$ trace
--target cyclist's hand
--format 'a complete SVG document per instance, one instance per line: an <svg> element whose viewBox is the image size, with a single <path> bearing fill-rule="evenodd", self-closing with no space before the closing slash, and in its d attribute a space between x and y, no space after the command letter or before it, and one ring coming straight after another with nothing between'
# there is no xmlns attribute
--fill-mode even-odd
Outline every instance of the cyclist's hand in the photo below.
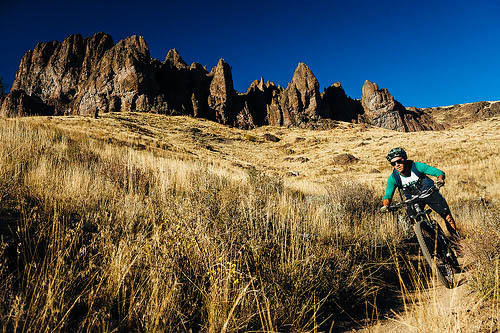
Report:
<svg viewBox="0 0 500 333"><path fill-rule="evenodd" d="M387 213L389 210L388 206L383 206L380 208L380 212L383 213Z"/></svg>
<svg viewBox="0 0 500 333"><path fill-rule="evenodd" d="M442 179L437 179L435 183L438 188L439 188L445 185L445 181Z"/></svg>

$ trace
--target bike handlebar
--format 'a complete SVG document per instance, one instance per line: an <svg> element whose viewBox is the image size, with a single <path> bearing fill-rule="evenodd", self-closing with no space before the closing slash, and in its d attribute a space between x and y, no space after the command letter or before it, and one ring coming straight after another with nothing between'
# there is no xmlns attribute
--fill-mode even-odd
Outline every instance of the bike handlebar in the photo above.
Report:
<svg viewBox="0 0 500 333"><path fill-rule="evenodd" d="M394 211L404 206L405 205L409 205L418 200L421 199L425 198L431 194L435 191L439 191L439 189L444 185L438 184L436 184L428 189L419 193L420 194L414 195L412 197L401 202L390 206L388 208L389 211Z"/></svg>

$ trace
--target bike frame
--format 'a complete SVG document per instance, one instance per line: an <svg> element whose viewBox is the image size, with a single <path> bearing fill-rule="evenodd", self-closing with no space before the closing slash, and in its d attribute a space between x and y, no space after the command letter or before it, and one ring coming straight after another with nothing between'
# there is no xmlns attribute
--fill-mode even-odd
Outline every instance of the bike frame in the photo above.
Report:
<svg viewBox="0 0 500 333"><path fill-rule="evenodd" d="M413 208L415 215L409 215L411 221L413 225L416 234L418 225L418 231L417 238L420 237L419 241L420 247L425 246L429 257L427 259L428 263L440 276L441 281L449 288L453 288L453 273L450 273L449 278L445 277L444 272L437 272L440 269L435 260L445 263L445 267L452 267L459 268L458 262L455 255L451 249L449 242L438 223L430 218L431 209L425 209L423 200L439 188L434 186L423 192L388 208L393 210L406 206ZM422 235L422 229L431 238L434 244L430 247L421 243L424 242Z"/></svg>
<svg viewBox="0 0 500 333"><path fill-rule="evenodd" d="M431 219L430 215L431 209L427 209L423 210L421 209L419 204L417 203L413 205L413 207L417 213L415 217L409 216L417 222L421 222L424 226L426 228L434 234L435 246L436 251L439 250L444 257L449 257L449 253L444 249L447 249L449 245L447 238L445 237L441 228L437 222ZM436 252L431 255L436 256Z"/></svg>

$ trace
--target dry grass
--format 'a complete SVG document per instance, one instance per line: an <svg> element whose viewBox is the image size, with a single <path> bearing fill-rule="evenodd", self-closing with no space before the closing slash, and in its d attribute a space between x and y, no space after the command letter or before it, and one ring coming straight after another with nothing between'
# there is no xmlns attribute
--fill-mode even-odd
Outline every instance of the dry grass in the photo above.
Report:
<svg viewBox="0 0 500 333"><path fill-rule="evenodd" d="M437 288L423 290L413 295L414 303L411 304L406 311L393 315L390 319L378 323L367 328L361 331L374 333L385 332L395 333L402 332L433 332L437 333L444 332L494 332L498 331L498 307L492 304L486 300L475 295L469 295L466 288L459 287L450 291Z"/></svg>
<svg viewBox="0 0 500 333"><path fill-rule="evenodd" d="M425 297L428 285L424 267L404 262L405 232L397 217L381 216L376 211L390 170L382 158L392 145L406 146L413 158L446 170L448 178L445 195L474 249L478 227L491 238L480 253L466 252L482 269L471 269L471 285L485 304L498 297L498 253L481 258L498 248L498 228L499 170L498 119L441 132L401 133L343 123L329 132L265 127L248 132L224 127L204 120L146 114L119 113L95 119L80 117L29 118L20 120L1 120L0 203L3 225L13 225L14 234L1 242L1 323L6 330L109 330L201 330L210 332L248 330L256 331L341 329L348 312L353 322L384 317L385 303L399 289L411 305L396 319L419 328L412 316L432 318L415 310ZM333 163L333 154L350 153L360 160L347 166ZM278 143L264 140L265 132L282 138ZM493 321L485 321L480 328L491 327ZM297 171L299 176L287 176L290 171ZM488 272L485 278L477 272Z"/></svg>

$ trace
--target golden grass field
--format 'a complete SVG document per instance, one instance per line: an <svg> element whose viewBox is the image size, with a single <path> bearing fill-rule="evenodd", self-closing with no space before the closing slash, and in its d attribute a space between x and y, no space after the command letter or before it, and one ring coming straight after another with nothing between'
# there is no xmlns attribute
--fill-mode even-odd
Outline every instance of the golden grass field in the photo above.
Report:
<svg viewBox="0 0 500 333"><path fill-rule="evenodd" d="M118 145L124 145L141 150L151 151L154 155L178 160L198 162L226 170L232 175L240 177L246 174L245 169L252 167L270 174L285 177L285 182L291 186L304 183L314 188L316 184L323 185L337 177L348 177L377 186L384 186L391 169L383 156L394 146L404 146L415 161L423 161L446 171L451 185L468 182L471 173L480 173L484 179L480 185L487 188L477 191L478 195L499 199L500 192L498 179L499 175L498 158L500 135L500 119L495 118L448 130L413 133L401 133L370 126L338 122L338 128L331 130L311 130L265 126L251 131L227 127L211 121L186 117L166 117L161 115L141 113L104 114L99 120L87 117L35 117L23 119L24 122L62 129L78 136L84 134L89 137ZM360 162L349 164L335 163L334 156L347 152L358 158ZM281 139L278 143L269 141L263 137L267 132ZM288 176L293 171L298 171L299 176ZM302 157L310 160L304 163Z"/></svg>
<svg viewBox="0 0 500 333"><path fill-rule="evenodd" d="M5 331L68 331L240 331L343 331L348 330L437 332L498 331L499 273L500 119L494 118L441 131L401 133L364 125L340 122L331 130L267 127L248 131L230 128L206 120L141 113L112 113L98 117L34 117L18 119L1 119L0 208L2 226L1 257L1 323ZM396 145L406 148L410 158L443 169L448 177L443 192L465 236L463 264L468 267L461 286L451 291L436 286L415 253L408 255L408 231L401 223L404 214L379 215L378 209L391 168L384 158L388 150ZM351 154L357 159L350 161L343 154ZM269 134L280 139L276 142L269 140Z"/></svg>

